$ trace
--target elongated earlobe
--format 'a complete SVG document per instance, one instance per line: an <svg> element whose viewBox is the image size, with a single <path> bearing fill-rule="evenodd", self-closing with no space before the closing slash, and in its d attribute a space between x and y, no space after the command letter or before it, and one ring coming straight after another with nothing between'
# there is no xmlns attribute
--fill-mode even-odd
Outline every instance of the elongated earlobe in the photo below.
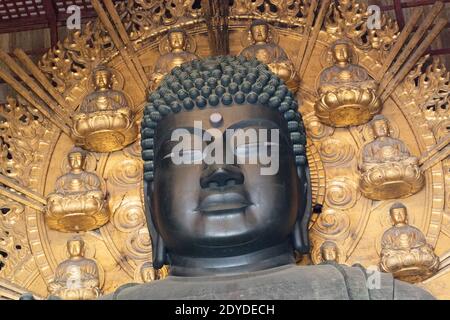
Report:
<svg viewBox="0 0 450 320"><path fill-rule="evenodd" d="M305 181L303 185L300 186L299 192L301 192L299 199L306 199L305 203L299 203L299 206L297 220L294 228L292 237L294 249L300 253L305 254L310 252L310 245L308 233L308 229L309 223L312 213L312 196L310 184L310 175L308 167L300 167L296 169L300 181Z"/></svg>
<svg viewBox="0 0 450 320"><path fill-rule="evenodd" d="M156 269L161 269L167 262L167 251L165 247L164 242L162 238L156 229L155 225L152 218L151 198L152 194L153 186L153 182L144 181L144 194L146 198L144 202L145 215L147 221L147 225L150 235L152 242L153 267Z"/></svg>
<svg viewBox="0 0 450 320"><path fill-rule="evenodd" d="M154 246L153 247L154 251L153 252L153 268L157 269L161 269L166 263L166 251L163 240L159 234L158 237L155 241L156 242Z"/></svg>

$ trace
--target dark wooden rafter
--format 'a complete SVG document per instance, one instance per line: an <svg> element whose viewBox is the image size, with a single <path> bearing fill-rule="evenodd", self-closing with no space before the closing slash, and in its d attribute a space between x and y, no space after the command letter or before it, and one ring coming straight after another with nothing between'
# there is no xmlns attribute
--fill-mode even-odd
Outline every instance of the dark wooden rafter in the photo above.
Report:
<svg viewBox="0 0 450 320"><path fill-rule="evenodd" d="M433 5L437 0L416 0L412 1L402 0L393 0L393 5L380 5L381 11L394 11L395 18L401 30L405 25L404 9ZM434 49L429 48L426 52L426 54L435 55L450 55L450 47L446 47L448 48ZM450 3L450 0L439 0L444 3ZM446 28L450 28L450 23L447 23Z"/></svg>
<svg viewBox="0 0 450 320"><path fill-rule="evenodd" d="M50 31L51 41L51 45L52 47L56 45L58 41L58 31L56 9L55 11L54 3L50 0L43 0L43 3L45 10L47 18Z"/></svg>
<svg viewBox="0 0 450 320"><path fill-rule="evenodd" d="M12 33L20 31L27 31L45 28L49 28L51 37L51 45L54 46L58 39L58 35L57 28L65 25L68 17L67 8L71 5L78 5L81 10L81 18L83 23L97 17L90 0L0 0L0 33ZM382 11L393 11L401 30L406 23L403 9L433 5L437 0L391 0L392 4L382 5L379 1L373 0L368 3L379 4ZM214 29L214 24L221 20L216 18L224 15L222 6L228 1L216 0L202 0L203 3L209 5L210 19L212 30ZM218 36L220 41L215 44L223 47L218 49L218 52L226 53L227 41L223 41L225 32L222 33L213 31L209 33L213 45L217 41L213 38ZM450 47L437 49L428 49L426 52L432 55L450 55ZM31 55L40 55L48 51L49 47L26 52ZM450 0L440 0L445 3L450 3ZM446 28L450 28L450 23L448 23Z"/></svg>
<svg viewBox="0 0 450 320"><path fill-rule="evenodd" d="M64 26L69 15L67 8L71 5L75 5L80 6L82 23L97 17L97 16L91 4L90 0L0 0L0 33L11 33L21 31L26 31L45 28L50 28L52 39L55 39L57 32L57 27Z"/></svg>
<svg viewBox="0 0 450 320"><path fill-rule="evenodd" d="M211 49L214 55L225 55L229 53L228 24L229 9L229 5L227 1L219 0L202 0L202 6L204 9L206 17L205 17L208 30L209 41Z"/></svg>
<svg viewBox="0 0 450 320"><path fill-rule="evenodd" d="M405 25L405 18L403 12L402 6L401 4L401 0L394 0L394 9L396 17L397 22L400 29L403 29Z"/></svg>

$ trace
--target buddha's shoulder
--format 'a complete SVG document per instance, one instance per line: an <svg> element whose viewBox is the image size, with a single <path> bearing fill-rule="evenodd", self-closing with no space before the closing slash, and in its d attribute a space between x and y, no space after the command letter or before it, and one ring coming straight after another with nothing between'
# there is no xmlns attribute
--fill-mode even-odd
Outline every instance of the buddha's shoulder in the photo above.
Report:
<svg viewBox="0 0 450 320"><path fill-rule="evenodd" d="M341 299L429 299L433 297L420 288L394 280L390 274L378 273L378 278L372 280L369 275L363 268L329 264L312 266L292 266L263 271L224 277L203 277L199 278L169 277L165 279L144 284L127 284L117 289L115 293L103 297L103 299L117 299L121 300L146 299L158 300L173 299Z"/></svg>

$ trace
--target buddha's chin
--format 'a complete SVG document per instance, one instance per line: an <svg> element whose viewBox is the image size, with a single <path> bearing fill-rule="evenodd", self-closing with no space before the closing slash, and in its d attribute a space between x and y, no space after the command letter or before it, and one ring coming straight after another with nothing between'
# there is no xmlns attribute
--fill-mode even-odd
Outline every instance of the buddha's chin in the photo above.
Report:
<svg viewBox="0 0 450 320"><path fill-rule="evenodd" d="M259 226L254 224L257 220L254 216L252 212L247 210L247 208L243 208L241 209L235 209L225 210L218 214L216 213L212 215L207 214L202 217L202 221L197 226L198 234L201 234L202 242L203 243L199 246L213 248L229 248L242 246L243 247L253 243L261 238ZM208 241L203 240L208 239Z"/></svg>

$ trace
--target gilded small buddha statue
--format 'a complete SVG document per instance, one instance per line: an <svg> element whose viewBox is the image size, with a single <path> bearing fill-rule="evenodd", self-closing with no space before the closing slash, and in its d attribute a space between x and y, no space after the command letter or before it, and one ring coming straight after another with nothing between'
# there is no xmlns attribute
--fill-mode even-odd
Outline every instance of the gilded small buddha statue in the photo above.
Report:
<svg viewBox="0 0 450 320"><path fill-rule="evenodd" d="M431 276L437 271L439 264L439 259L435 254L432 247L428 244L424 235L419 229L408 224L407 213L407 209L402 203L396 203L390 209L390 216L393 226L383 233L381 242L380 267L382 271L392 273L395 277L405 281L414 282L421 281Z"/></svg>
<svg viewBox="0 0 450 320"><path fill-rule="evenodd" d="M94 173L84 171L86 156L86 151L76 147L68 155L68 159L70 171L57 179L55 186L55 191L47 196L47 203L45 216L47 224L51 229L66 232L75 232L92 230L100 227L107 223L109 219L109 212L107 208L105 183Z"/></svg>
<svg viewBox="0 0 450 320"><path fill-rule="evenodd" d="M198 59L198 56L191 52L187 51L188 40L187 35L185 31L181 29L176 28L169 30L167 37L168 37L168 50L170 51L162 55L156 61L154 69L150 77L150 90L154 90L159 84L163 77L169 73L175 67L179 66L185 62L188 62L193 60Z"/></svg>
<svg viewBox="0 0 450 320"><path fill-rule="evenodd" d="M94 84L95 89L83 99L82 103L78 111L73 117L74 123L72 134L77 145L81 146L86 149L97 152L110 152L122 149L134 141L137 137L137 126L134 119L134 115L130 107L127 99L123 92L113 89L113 74L111 69L101 66L93 71L92 79Z"/></svg>
<svg viewBox="0 0 450 320"><path fill-rule="evenodd" d="M55 272L54 279L49 285L48 289L51 296L66 300L89 300L96 299L101 293L99 279L99 270L97 264L93 259L84 258L84 242L80 237L75 237L67 242L67 247L69 255L69 258L58 265Z"/></svg>
<svg viewBox="0 0 450 320"><path fill-rule="evenodd" d="M269 35L270 31L269 26L264 20L254 20L250 27L250 33L252 44L242 50L241 55L247 58L256 58L261 62L268 65L269 69L280 78L285 81L286 84L294 93L298 90L299 80L295 71L294 65L288 57L285 51L278 45L270 41Z"/></svg>
<svg viewBox="0 0 450 320"><path fill-rule="evenodd" d="M333 262L338 263L338 248L336 243L332 241L324 241L320 248L321 257L323 262Z"/></svg>
<svg viewBox="0 0 450 320"><path fill-rule="evenodd" d="M409 196L421 190L424 184L424 176L418 164L418 159L411 155L403 141L390 136L389 122L383 115L376 115L370 123L375 139L363 147L359 168L361 173L360 182L360 188L362 193L368 198L375 200L381 200L401 198Z"/></svg>
<svg viewBox="0 0 450 320"><path fill-rule="evenodd" d="M352 49L349 43L344 41L337 41L332 45L331 49L334 65L323 70L320 75L318 89L318 93L319 97L315 104L315 111L318 118L325 124L337 127L342 127L367 123L371 118L381 110L381 103L376 94L378 84L372 79L364 68L351 62Z"/></svg>
<svg viewBox="0 0 450 320"><path fill-rule="evenodd" d="M143 283L147 283L153 281L163 279L167 276L168 272L167 267L164 267L160 269L155 269L150 261L146 261L148 262L143 263L139 271L140 279Z"/></svg>

